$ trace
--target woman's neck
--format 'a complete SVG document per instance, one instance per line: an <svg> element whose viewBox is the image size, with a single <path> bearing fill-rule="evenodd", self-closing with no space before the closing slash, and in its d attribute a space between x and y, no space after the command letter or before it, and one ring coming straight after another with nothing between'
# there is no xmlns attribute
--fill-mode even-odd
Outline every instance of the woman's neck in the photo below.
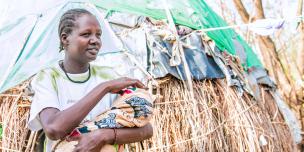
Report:
<svg viewBox="0 0 304 152"><path fill-rule="evenodd" d="M89 67L89 63L82 63L69 60L65 59L63 61L63 65L66 72L69 73L74 74L83 73L87 71Z"/></svg>

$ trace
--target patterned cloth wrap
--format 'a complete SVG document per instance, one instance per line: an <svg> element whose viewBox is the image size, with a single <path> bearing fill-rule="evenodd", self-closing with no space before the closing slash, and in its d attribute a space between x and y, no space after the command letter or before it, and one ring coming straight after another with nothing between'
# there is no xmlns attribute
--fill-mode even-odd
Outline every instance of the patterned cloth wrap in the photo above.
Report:
<svg viewBox="0 0 304 152"><path fill-rule="evenodd" d="M67 136L70 137L77 136L81 134L90 132L97 129L104 128L111 128L134 127L143 127L149 122L152 117L153 113L152 103L153 103L152 95L147 91L143 89L135 88L128 88L119 92L117 99L113 103L112 107L96 117L95 120L82 123ZM69 142L65 140L60 140L55 143L52 148L52 151L57 152L71 152L77 144L77 141L73 141ZM101 152L108 152L123 151L123 145L105 145L101 150Z"/></svg>

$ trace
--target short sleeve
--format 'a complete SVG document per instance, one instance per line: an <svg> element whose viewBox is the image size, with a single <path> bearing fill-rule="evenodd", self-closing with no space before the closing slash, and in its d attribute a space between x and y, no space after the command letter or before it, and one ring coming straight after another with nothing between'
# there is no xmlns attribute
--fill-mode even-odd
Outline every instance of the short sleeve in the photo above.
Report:
<svg viewBox="0 0 304 152"><path fill-rule="evenodd" d="M28 123L29 128L33 131L37 131L41 129L42 129L41 121L40 120L39 113L44 109L50 107L59 109L59 104L57 92L55 86L55 81L52 77L51 75L44 71L40 71L37 75L35 75L31 83L32 88L34 92L34 96L32 102L30 110L30 115Z"/></svg>

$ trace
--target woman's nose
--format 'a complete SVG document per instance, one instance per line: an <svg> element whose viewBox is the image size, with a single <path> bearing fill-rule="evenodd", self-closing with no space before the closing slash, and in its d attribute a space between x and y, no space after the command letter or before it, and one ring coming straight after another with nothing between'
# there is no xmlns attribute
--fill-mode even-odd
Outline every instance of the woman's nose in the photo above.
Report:
<svg viewBox="0 0 304 152"><path fill-rule="evenodd" d="M90 42L91 44L96 43L100 44L101 42L101 40L95 36L93 36L90 38Z"/></svg>
<svg viewBox="0 0 304 152"><path fill-rule="evenodd" d="M90 45L93 45L99 48L102 46L102 43L100 38L92 36L94 37L92 39L91 37L89 41Z"/></svg>

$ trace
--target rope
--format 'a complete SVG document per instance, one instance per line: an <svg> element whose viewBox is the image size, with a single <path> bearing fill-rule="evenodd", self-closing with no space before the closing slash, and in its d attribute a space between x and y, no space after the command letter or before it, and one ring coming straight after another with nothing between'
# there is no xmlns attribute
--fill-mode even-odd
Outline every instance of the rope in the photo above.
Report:
<svg viewBox="0 0 304 152"><path fill-rule="evenodd" d="M171 60L174 60L176 56L179 60L181 58L182 62L183 60L184 69L186 76L186 78L188 89L190 93L192 99L194 99L193 87L191 75L189 67L185 57L183 47L181 43L181 41L177 33L177 28L176 30L175 24L173 20L173 18L167 3L167 0L163 0L165 1L162 1L165 7L165 9L167 17L169 23L169 27L173 32L176 39L175 46L176 44L176 49L172 49L172 57L170 61L170 65L171 64ZM181 78L183 77L181 76L183 75L179 74ZM177 65L179 65L178 63Z"/></svg>
<svg viewBox="0 0 304 152"><path fill-rule="evenodd" d="M253 26L256 23L254 22L250 23L242 24L239 24L227 26L218 27L210 28L195 30L192 32L207 32L220 30L233 29L243 27ZM284 18L278 19L274 19L277 21L292 22L290 21L302 22L300 21L304 20L304 16L303 15L301 16L297 16L293 18L289 19L285 18L284 20ZM186 35L180 38L180 39L184 39L190 35L191 34L193 33L190 33ZM268 20L266 19L259 19L262 20Z"/></svg>

